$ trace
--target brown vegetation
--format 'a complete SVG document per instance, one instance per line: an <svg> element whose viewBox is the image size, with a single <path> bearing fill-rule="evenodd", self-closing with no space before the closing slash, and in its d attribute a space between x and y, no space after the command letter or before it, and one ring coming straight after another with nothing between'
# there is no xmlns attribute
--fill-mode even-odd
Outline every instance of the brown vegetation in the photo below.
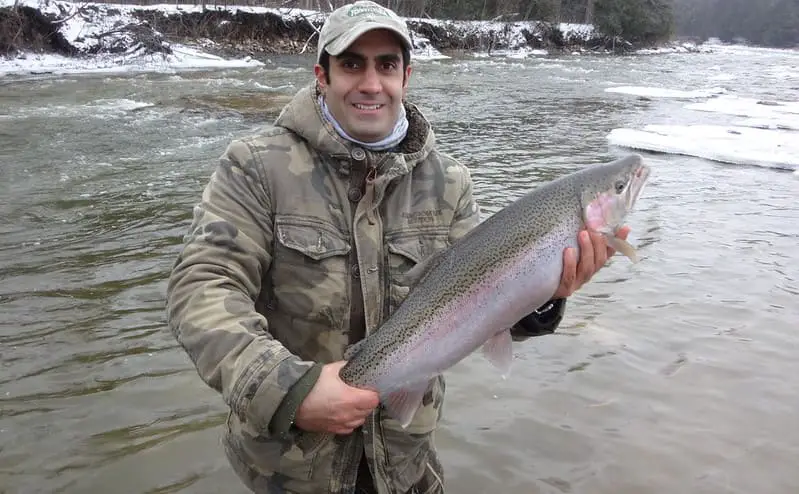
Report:
<svg viewBox="0 0 799 494"><path fill-rule="evenodd" d="M233 56L283 53L290 54L314 52L318 33L325 16L304 16L295 11L293 16L283 16L267 12L252 13L236 9L201 9L176 13L153 9L138 9L130 11L138 21L116 25L105 32L85 35L79 51L58 32L58 25L77 15L90 23L100 17L119 14L115 8L96 4L75 5L69 12L62 8L60 13L51 17L29 7L13 7L0 9L0 56L11 56L20 51L51 52L67 55L88 55L102 53L170 53L169 41L203 45L203 49L224 56ZM462 51L516 49L524 47L557 50L579 49L623 51L631 46L618 36L610 37L597 34L588 40L578 38L566 39L555 23L528 21L521 32L523 39L514 34L514 26L506 22L497 22L493 31L486 32L484 26L467 23L429 22L425 19L412 18L407 21L413 31L429 39L431 45L444 53Z"/></svg>
<svg viewBox="0 0 799 494"><path fill-rule="evenodd" d="M0 56L12 56L23 51L31 51L39 53L47 52L65 55L76 55L76 50L66 40L58 30L58 25L36 9L24 6L0 8Z"/></svg>
<svg viewBox="0 0 799 494"><path fill-rule="evenodd" d="M315 33L321 26L320 21L316 25L309 19L302 18L294 19L284 19L277 15L269 13L250 13L239 11L215 10L206 10L202 12L187 12L177 15L154 10L139 10L134 13L140 19L146 21L151 28L169 38L180 40L194 40L209 39L231 50L248 52L285 53L299 53L307 41L315 42ZM316 46L311 46L312 51Z"/></svg>

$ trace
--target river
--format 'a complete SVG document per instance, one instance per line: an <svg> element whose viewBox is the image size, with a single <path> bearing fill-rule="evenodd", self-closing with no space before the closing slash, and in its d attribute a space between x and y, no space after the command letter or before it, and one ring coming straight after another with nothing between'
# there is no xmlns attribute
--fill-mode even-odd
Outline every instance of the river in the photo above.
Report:
<svg viewBox="0 0 799 494"><path fill-rule="evenodd" d="M205 386L166 328L163 309L166 279L203 186L229 139L250 133L276 117L281 105L310 78L311 57L277 57L259 68L168 73L5 76L0 86L0 493L245 493L225 461L218 439L225 411L220 398ZM799 493L799 359L793 349L799 346L799 180L789 172L761 167L732 165L684 156L646 153L654 173L629 221L642 259L637 265L619 256L571 300L559 333L515 345L514 368L506 381L477 353L448 372L448 397L438 441L451 493L625 493ZM490 214L532 186L591 163L610 160L627 152L607 144L611 129L657 123L688 124L728 117L685 110L685 100L612 94L603 89L617 84L680 89L723 87L729 95L799 101L799 52L740 48L695 54L619 57L466 58L418 63L409 93L433 122L442 148L471 167L483 212Z"/></svg>

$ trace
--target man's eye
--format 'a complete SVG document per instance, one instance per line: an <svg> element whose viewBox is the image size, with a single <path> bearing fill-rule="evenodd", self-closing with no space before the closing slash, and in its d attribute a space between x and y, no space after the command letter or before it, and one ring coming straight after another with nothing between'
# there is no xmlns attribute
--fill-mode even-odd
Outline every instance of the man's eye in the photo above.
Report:
<svg viewBox="0 0 799 494"><path fill-rule="evenodd" d="M350 70L354 70L358 68L359 67L359 63L357 61L353 60L346 60L341 63L343 68Z"/></svg>
<svg viewBox="0 0 799 494"><path fill-rule="evenodd" d="M397 65L395 62L386 62L382 64L382 68L383 70L388 72L392 71L396 69Z"/></svg>

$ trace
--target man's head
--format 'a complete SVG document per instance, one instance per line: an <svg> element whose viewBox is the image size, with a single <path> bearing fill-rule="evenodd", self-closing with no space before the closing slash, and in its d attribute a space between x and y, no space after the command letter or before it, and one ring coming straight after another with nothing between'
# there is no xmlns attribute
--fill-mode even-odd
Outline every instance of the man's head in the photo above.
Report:
<svg viewBox="0 0 799 494"><path fill-rule="evenodd" d="M373 2L364 0L338 8L332 13L320 32L315 73L330 112L349 135L356 139L368 142L375 142L385 137L391 132L398 117L411 73L410 60L411 42L406 23L393 12Z"/></svg>

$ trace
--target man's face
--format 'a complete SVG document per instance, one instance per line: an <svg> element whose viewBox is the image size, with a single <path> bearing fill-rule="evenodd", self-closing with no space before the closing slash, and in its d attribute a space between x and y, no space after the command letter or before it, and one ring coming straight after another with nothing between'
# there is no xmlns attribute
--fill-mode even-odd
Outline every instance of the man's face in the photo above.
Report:
<svg viewBox="0 0 799 494"><path fill-rule="evenodd" d="M330 56L329 73L329 84L326 80L323 67L315 65L315 75L324 94L329 110L344 130L353 138L365 142L376 142L390 134L398 117L411 72L410 65L403 71L402 49L400 43L390 31L378 29L366 32L338 56Z"/></svg>

